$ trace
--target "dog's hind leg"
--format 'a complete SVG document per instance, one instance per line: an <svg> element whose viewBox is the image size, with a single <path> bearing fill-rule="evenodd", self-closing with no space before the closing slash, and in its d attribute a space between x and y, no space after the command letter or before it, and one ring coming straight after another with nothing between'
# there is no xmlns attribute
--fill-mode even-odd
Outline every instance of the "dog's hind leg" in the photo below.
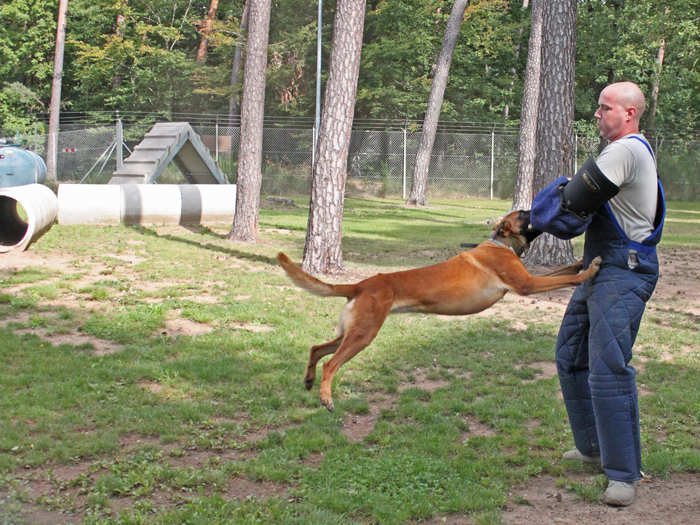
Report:
<svg viewBox="0 0 700 525"><path fill-rule="evenodd" d="M353 307L352 318L347 321L343 338L333 357L323 364L321 387L321 402L329 411L333 411L334 407L331 390L333 377L341 366L370 344L377 334L388 314L393 300L389 297L382 298L375 296L357 296Z"/></svg>
<svg viewBox="0 0 700 525"><path fill-rule="evenodd" d="M310 351L309 359L304 380L305 387L308 391L311 389L315 380L317 363L322 357L335 352L341 343L343 336L342 334L331 341L313 346Z"/></svg>

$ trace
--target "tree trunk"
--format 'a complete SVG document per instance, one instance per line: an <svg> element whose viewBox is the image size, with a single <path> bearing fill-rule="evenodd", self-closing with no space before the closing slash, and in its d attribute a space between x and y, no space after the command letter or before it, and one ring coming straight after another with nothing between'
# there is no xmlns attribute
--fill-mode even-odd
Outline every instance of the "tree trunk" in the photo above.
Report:
<svg viewBox="0 0 700 525"><path fill-rule="evenodd" d="M49 109L49 120L46 165L47 163L47 181L51 183L56 183L57 179L57 155L59 124L63 67L63 63L67 17L68 0L59 0L53 74L50 104Z"/></svg>
<svg viewBox="0 0 700 525"><path fill-rule="evenodd" d="M455 0L448 22L437 64L435 75L433 80L416 159L411 190L406 204L423 206L427 205L426 195L429 166L446 85L448 79L451 62L468 0Z"/></svg>
<svg viewBox="0 0 700 525"><path fill-rule="evenodd" d="M210 0L210 4L207 17L201 31L201 38L200 43L196 57L196 63L206 63L208 48L208 38L211 33L216 14L218 7L219 0Z"/></svg>
<svg viewBox="0 0 700 525"><path fill-rule="evenodd" d="M574 106L574 81L577 0L563 0L559 2L549 2L544 12L543 31L542 69L537 129L537 154L535 163L533 192L538 192L547 184L560 175L572 177L574 164L574 135L573 128ZM563 265L574 262L571 242L553 238L548 233L538 237L532 245L526 257L527 264Z"/></svg>
<svg viewBox="0 0 700 525"><path fill-rule="evenodd" d="M242 59L242 51L246 39L245 36L248 26L248 21L250 8L249 7L251 0L246 0L241 17L240 26L240 35L234 53L230 82L232 93L229 99L229 120L232 121L239 111L239 103L240 97L236 92L238 85Z"/></svg>
<svg viewBox="0 0 700 525"><path fill-rule="evenodd" d="M656 116L661 75L662 71L665 52L665 39L661 39L656 62L656 68L654 73L650 101L649 115L648 119L648 129L649 136L655 136L656 132L655 128L656 124Z"/></svg>
<svg viewBox="0 0 700 525"><path fill-rule="evenodd" d="M115 32L115 36L119 39L123 39L125 35L126 19L125 15L122 13L118 13L116 17ZM119 88L122 82L122 78L121 73L117 72L114 77L112 81L112 85L115 90ZM123 3L124 8L127 8L128 0Z"/></svg>
<svg viewBox="0 0 700 525"><path fill-rule="evenodd" d="M241 114L241 137L238 160L236 205L232 230L229 235L229 239L241 241L254 241L257 234L261 180L262 148L267 57L271 0L256 0L250 3L250 31L248 37L247 56L245 64Z"/></svg>
<svg viewBox="0 0 700 525"><path fill-rule="evenodd" d="M317 149L317 155L313 170L310 208L302 267L310 273L336 273L342 271L343 265L341 239L347 160L350 141L359 72L365 11L365 0L338 0L335 14L328 79L326 84Z"/></svg>
<svg viewBox="0 0 700 525"><path fill-rule="evenodd" d="M512 91L518 74L515 64L519 62L522 37L524 30L522 23L521 22L518 32L518 36L514 45L513 60L514 65L511 68L511 80L510 85ZM503 117L504 121L507 121L509 117L510 105L508 101L505 102L503 112ZM523 0L522 6L521 8L523 11L527 9L529 4L529 0Z"/></svg>
<svg viewBox="0 0 700 525"><path fill-rule="evenodd" d="M513 209L530 209L533 197L533 179L536 154L536 135L540 89L542 45L542 30L544 6L544 0L534 0L532 5L530 34L528 48L528 56L525 76L519 136L519 152L518 165L513 203Z"/></svg>

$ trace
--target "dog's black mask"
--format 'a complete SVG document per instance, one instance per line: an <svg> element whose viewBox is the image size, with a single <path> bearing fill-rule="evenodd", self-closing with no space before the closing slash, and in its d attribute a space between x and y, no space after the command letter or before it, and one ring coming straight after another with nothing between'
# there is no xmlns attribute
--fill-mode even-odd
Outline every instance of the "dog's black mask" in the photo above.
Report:
<svg viewBox="0 0 700 525"><path fill-rule="evenodd" d="M528 243L529 244L538 236L544 232L533 228L530 222L530 210L522 210L519 217L523 222L521 223L525 225L525 230L520 233L524 235Z"/></svg>

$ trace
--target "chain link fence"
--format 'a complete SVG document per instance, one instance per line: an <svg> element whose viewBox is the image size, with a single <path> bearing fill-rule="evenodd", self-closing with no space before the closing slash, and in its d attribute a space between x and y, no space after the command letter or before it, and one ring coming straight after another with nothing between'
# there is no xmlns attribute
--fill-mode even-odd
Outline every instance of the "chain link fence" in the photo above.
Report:
<svg viewBox="0 0 700 525"><path fill-rule="evenodd" d="M518 149L517 129L500 129L489 132L437 132L429 168L428 197L456 197L511 198L517 169ZM407 125L402 129L356 129L352 132L348 160L347 192L351 195L406 197L410 191L420 133ZM291 193L309 193L311 185L311 168L313 161L313 129L280 125L264 127L262 192L267 195ZM58 139L57 170L59 182L107 183L116 168L116 126L87 127L60 132ZM651 137L667 198L688 201L700 200L700 145L697 141ZM191 124L230 181L235 183L240 132L239 126L204 123ZM123 155L125 159L152 125L132 124L123 126ZM589 156L597 154L601 143L598 138L576 137L576 165L581 166ZM20 135L0 134L44 156L46 135ZM173 163L159 179L161 183L185 183L184 178Z"/></svg>

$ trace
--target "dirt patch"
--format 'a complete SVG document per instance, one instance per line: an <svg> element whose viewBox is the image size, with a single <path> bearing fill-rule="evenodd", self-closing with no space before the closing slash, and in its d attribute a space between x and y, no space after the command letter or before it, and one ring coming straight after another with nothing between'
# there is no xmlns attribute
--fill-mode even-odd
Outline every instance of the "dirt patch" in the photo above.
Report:
<svg viewBox="0 0 700 525"><path fill-rule="evenodd" d="M275 330L275 328L271 326L267 325L246 323L242 322L235 322L230 324L231 328L253 332L270 332Z"/></svg>
<svg viewBox="0 0 700 525"><path fill-rule="evenodd" d="M468 426L468 430L462 433L461 437L462 443L464 443L473 437L490 437L496 435L496 431L490 427L482 423L472 416L467 416L465 420Z"/></svg>
<svg viewBox="0 0 700 525"><path fill-rule="evenodd" d="M170 337L176 337L181 335L188 336L195 336L210 333L214 328L208 324L200 323L183 318L176 318L174 319L165 320L165 329L161 331L161 334Z"/></svg>
<svg viewBox="0 0 700 525"><path fill-rule="evenodd" d="M288 485L267 481L256 482L239 476L231 481L225 494L225 498L230 499L244 500L252 498L259 499L263 499L275 496L284 497L291 486Z"/></svg>
<svg viewBox="0 0 700 525"><path fill-rule="evenodd" d="M650 480L639 483L636 502L628 508L614 508L598 502L589 502L582 499L573 492L559 486L555 478L548 476L539 477L529 481L526 485L513 490L503 516L504 523L515 525L526 523L554 523L564 525L578 525L586 523L614 523L618 525L686 525L700 522L700 499L698 495L700 484L700 475L678 474L667 480ZM568 479L587 484L593 484L591 476L566 474Z"/></svg>
<svg viewBox="0 0 700 525"><path fill-rule="evenodd" d="M558 373L556 363L555 361L541 361L539 362L520 364L516 364L515 368L519 370L524 367L532 369L538 370L534 378L529 380L523 380L523 383L529 383L545 379L549 379L557 377Z"/></svg>
<svg viewBox="0 0 700 525"><path fill-rule="evenodd" d="M102 356L116 353L120 351L124 348L122 345L92 336L79 331L72 331L68 333L50 333L44 328L37 327L33 328L22 328L14 329L13 332L18 335L22 335L29 334L34 335L46 341L46 343L55 346L67 345L72 346L90 345L94 348L93 355L98 356ZM0 328L5 328L11 324L25 325L30 322L31 316L25 312L21 312L16 316L4 319L0 321Z"/></svg>
<svg viewBox="0 0 700 525"><path fill-rule="evenodd" d="M413 388L430 392L449 386L449 381L437 378L435 379L428 378L429 370L422 368L417 368L411 372L412 378L400 384L398 388L399 392L400 392Z"/></svg>

